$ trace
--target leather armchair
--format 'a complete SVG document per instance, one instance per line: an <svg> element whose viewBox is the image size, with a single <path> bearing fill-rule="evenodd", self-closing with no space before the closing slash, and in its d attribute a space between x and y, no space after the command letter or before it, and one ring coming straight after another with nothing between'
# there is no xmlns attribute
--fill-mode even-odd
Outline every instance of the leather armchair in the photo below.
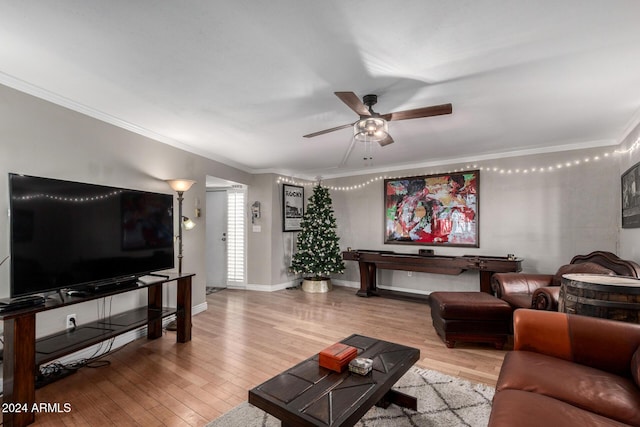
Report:
<svg viewBox="0 0 640 427"><path fill-rule="evenodd" d="M585 316L521 309L514 312L514 349L505 356L498 379L489 422L489 427L508 426L569 426L584 425L597 426L640 425L640 325Z"/></svg>
<svg viewBox="0 0 640 427"><path fill-rule="evenodd" d="M540 310L557 311L562 275L572 273L618 275L640 278L640 266L634 262L621 259L612 253L603 251L596 251L586 255L576 255L569 264L561 266L555 274L511 273L497 273L492 276L491 281L492 290L495 296L506 301L514 308L532 308Z"/></svg>
<svg viewBox="0 0 640 427"><path fill-rule="evenodd" d="M542 288L553 286L554 275L548 274L516 273L495 273L491 279L491 284L492 290L495 296L507 302L514 308L532 308L532 297L535 292Z"/></svg>

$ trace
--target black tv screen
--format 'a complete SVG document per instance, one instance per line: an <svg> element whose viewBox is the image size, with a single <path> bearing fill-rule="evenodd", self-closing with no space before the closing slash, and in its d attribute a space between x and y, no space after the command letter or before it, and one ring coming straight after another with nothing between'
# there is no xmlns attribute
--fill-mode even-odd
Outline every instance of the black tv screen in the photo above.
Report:
<svg viewBox="0 0 640 427"><path fill-rule="evenodd" d="M114 283L144 275L151 272L173 268L174 264L173 195L14 174L9 174L11 257L11 296L15 297L99 283Z"/></svg>

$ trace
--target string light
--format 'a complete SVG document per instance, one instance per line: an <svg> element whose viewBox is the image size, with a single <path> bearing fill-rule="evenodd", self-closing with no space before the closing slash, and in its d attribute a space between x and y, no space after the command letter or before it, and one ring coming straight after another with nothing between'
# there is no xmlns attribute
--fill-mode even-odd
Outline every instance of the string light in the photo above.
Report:
<svg viewBox="0 0 640 427"><path fill-rule="evenodd" d="M117 190L101 195L81 197L71 197L63 196L52 194L41 193L29 195L26 195L18 197L14 197L15 200L27 201L41 199L47 199L61 202L78 203L83 203L97 201L102 200L120 195L125 190Z"/></svg>
<svg viewBox="0 0 640 427"><path fill-rule="evenodd" d="M634 151L639 148L640 148L640 136L630 147L624 150L615 150L614 153L619 154L625 154L630 153Z"/></svg>
<svg viewBox="0 0 640 427"><path fill-rule="evenodd" d="M612 152L606 152L601 155L596 155L553 165L543 166L533 166L529 168L521 169L505 169L494 166L480 166L477 164L468 164L463 167L445 171L433 170L422 174L429 175L444 173L462 172L468 170L478 170L486 172L511 175L518 174L529 175L533 173L547 173L588 163L598 162L602 157L608 158L613 155L630 153L640 148L640 136L627 150L616 150ZM331 190L336 191L351 191L363 188L376 182L387 179L399 179L419 175L419 172L414 172L409 175L397 176L390 176L384 175L369 179L361 183L348 186L325 186ZM303 186L313 186L317 185L318 181L301 181L286 177L277 177L277 183L285 183Z"/></svg>

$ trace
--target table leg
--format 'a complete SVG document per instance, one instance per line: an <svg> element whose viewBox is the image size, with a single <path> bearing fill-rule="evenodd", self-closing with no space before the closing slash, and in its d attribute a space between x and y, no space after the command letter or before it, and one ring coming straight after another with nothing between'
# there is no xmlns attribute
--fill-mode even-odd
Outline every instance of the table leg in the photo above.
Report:
<svg viewBox="0 0 640 427"><path fill-rule="evenodd" d="M190 341L192 337L192 289L191 276L178 279L177 284L177 316L176 320L177 328L177 342L184 343Z"/></svg>
<svg viewBox="0 0 640 427"><path fill-rule="evenodd" d="M376 281L376 265L373 263L363 262L359 262L360 278L360 289L356 292L356 296L367 297L375 294L377 288Z"/></svg>
<svg viewBox="0 0 640 427"><path fill-rule="evenodd" d="M3 426L21 427L33 423L35 419L35 413L31 409L35 401L35 375L36 371L35 360L35 312L4 321L3 397Z"/></svg>
<svg viewBox="0 0 640 427"><path fill-rule="evenodd" d="M392 389L387 392L380 401L376 403L376 406L386 409L392 403L398 406L404 407L412 410L417 411L417 398L398 391Z"/></svg>
<svg viewBox="0 0 640 427"><path fill-rule="evenodd" d="M494 273L494 271L481 270L479 271L480 277L480 291L483 292L487 293L492 294L491 285L491 278Z"/></svg>

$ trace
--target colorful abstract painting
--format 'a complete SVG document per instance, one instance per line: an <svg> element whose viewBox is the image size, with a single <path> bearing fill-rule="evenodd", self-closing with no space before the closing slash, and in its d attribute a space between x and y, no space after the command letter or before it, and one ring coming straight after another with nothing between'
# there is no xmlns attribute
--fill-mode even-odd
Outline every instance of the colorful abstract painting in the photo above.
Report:
<svg viewBox="0 0 640 427"><path fill-rule="evenodd" d="M384 180L385 220L385 243L394 244L403 243L436 246L462 246L479 247L478 231L479 219L478 199L479 191L479 170L470 171Z"/></svg>

